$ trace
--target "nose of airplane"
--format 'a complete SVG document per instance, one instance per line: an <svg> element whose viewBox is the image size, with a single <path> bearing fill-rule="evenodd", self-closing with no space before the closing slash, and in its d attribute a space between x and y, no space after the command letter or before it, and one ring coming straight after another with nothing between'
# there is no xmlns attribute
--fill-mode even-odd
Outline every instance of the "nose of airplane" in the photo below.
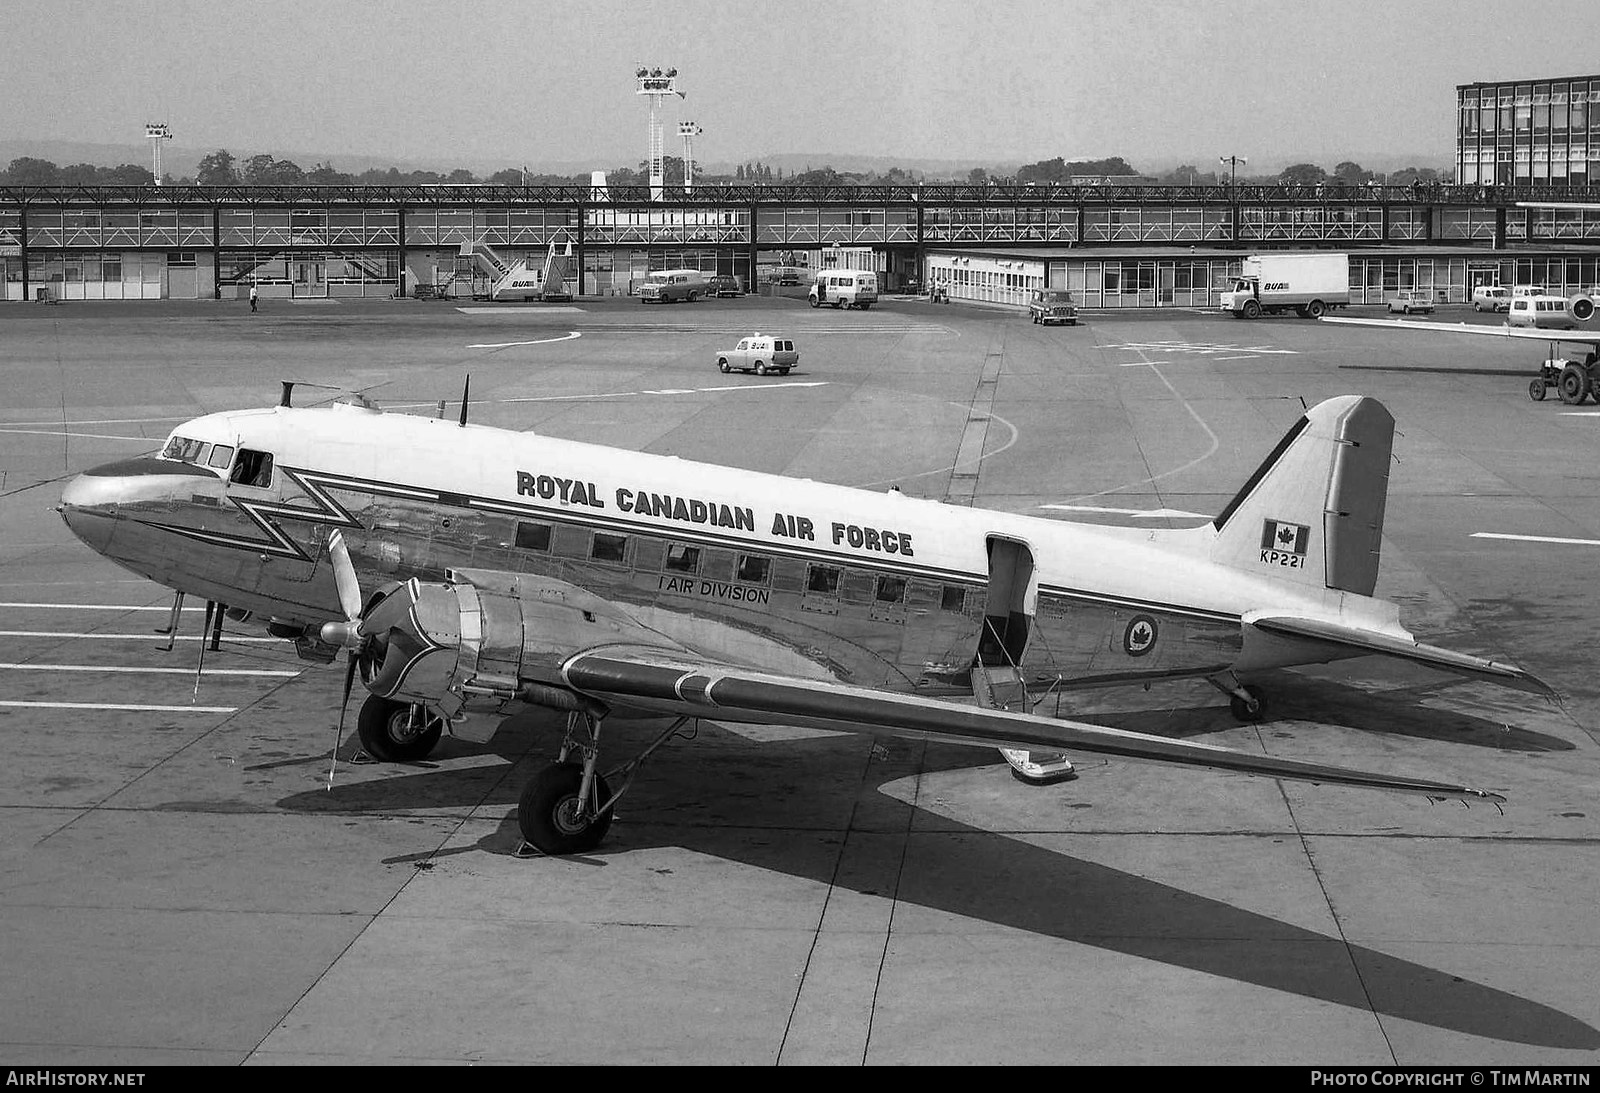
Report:
<svg viewBox="0 0 1600 1093"><path fill-rule="evenodd" d="M196 477L215 481L215 475L204 469L175 461L146 456L102 465L83 472L67 483L63 490L58 510L71 531L98 553L106 554L120 506L137 501L168 498L179 488L190 489L189 480Z"/></svg>

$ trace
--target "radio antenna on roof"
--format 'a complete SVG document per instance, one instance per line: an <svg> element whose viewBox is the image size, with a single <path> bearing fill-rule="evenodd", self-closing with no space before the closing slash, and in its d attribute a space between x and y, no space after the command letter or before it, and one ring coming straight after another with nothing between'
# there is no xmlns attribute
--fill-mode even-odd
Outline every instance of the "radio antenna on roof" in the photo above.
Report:
<svg viewBox="0 0 1600 1093"><path fill-rule="evenodd" d="M292 406L292 391L295 385L295 381L281 381L282 391L279 406L284 407L288 407Z"/></svg>
<svg viewBox="0 0 1600 1093"><path fill-rule="evenodd" d="M465 375L461 409L460 415L459 424L462 428L467 424L470 384L470 374Z"/></svg>

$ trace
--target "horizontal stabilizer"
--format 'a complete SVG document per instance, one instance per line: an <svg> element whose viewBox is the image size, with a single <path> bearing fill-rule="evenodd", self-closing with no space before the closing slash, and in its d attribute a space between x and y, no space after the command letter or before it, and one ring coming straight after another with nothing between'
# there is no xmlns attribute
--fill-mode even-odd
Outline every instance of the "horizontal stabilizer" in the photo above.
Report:
<svg viewBox="0 0 1600 1093"><path fill-rule="evenodd" d="M1314 640L1368 653L1398 657L1438 670L1482 679L1508 687L1554 698L1557 694L1550 686L1522 669L1487 659L1432 646L1381 632L1350 627L1324 620L1289 617L1262 617L1249 619L1250 624L1265 632L1289 637Z"/></svg>
<svg viewBox="0 0 1600 1093"><path fill-rule="evenodd" d="M1415 330L1439 333L1461 334L1532 340L1548 343L1563 342L1575 344L1600 345L1600 331L1581 331L1540 328L1514 327L1507 324L1488 325L1484 324L1452 323L1399 319L1386 319L1324 316L1320 321L1334 324Z"/></svg>
<svg viewBox="0 0 1600 1093"><path fill-rule="evenodd" d="M1499 795L1476 788L1388 774L1378 774L1230 750L1220 747L1024 713L955 704L924 696L889 693L822 680L806 680L683 658L664 657L653 651L621 646L573 656L560 671L565 684L586 694L627 705L736 722L775 723L859 733L877 733L999 747L1054 751L1070 750L1312 782L1419 793L1430 797L1501 800Z"/></svg>

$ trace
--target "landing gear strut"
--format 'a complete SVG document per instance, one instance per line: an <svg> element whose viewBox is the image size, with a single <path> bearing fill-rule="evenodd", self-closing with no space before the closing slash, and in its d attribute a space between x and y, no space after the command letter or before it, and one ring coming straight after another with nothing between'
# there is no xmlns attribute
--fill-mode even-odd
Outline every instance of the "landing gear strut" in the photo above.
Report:
<svg viewBox="0 0 1600 1093"><path fill-rule="evenodd" d="M1230 697L1230 707L1234 717L1243 723L1255 723L1266 719L1266 702L1263 690L1255 685L1244 684L1230 671L1217 676L1208 677L1211 683Z"/></svg>
<svg viewBox="0 0 1600 1093"><path fill-rule="evenodd" d="M671 723L635 758L603 774L597 769L604 708L569 711L567 727L557 761L539 771L525 786L518 804L518 824L525 845L551 856L588 852L599 845L612 824L615 804L629 788L637 771L652 752L676 735L691 718L681 716ZM620 787L613 793L608 778L622 777Z"/></svg>

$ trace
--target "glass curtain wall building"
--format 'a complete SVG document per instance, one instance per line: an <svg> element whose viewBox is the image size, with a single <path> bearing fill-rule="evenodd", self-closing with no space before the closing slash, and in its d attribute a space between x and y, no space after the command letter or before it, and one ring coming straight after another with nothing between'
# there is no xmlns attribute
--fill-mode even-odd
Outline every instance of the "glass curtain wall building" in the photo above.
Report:
<svg viewBox="0 0 1600 1093"><path fill-rule="evenodd" d="M1539 184L1580 187L1600 178L1600 75L1509 82L1489 82L1458 85L1457 181L1462 184L1493 185Z"/></svg>

